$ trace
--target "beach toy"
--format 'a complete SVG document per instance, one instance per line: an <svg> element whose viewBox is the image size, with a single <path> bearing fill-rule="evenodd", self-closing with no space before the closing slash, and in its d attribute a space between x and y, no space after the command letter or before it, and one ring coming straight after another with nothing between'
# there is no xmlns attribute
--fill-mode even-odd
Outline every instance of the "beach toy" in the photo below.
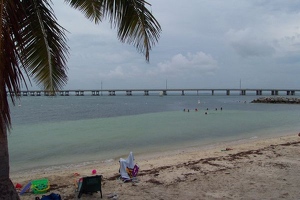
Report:
<svg viewBox="0 0 300 200"><path fill-rule="evenodd" d="M50 190L50 185L48 179L39 179L37 180L33 180L31 183L31 189L34 194L42 194L48 192L49 188Z"/></svg>
<svg viewBox="0 0 300 200"><path fill-rule="evenodd" d="M94 175L97 173L96 169L93 169L92 172L93 176Z"/></svg>
<svg viewBox="0 0 300 200"><path fill-rule="evenodd" d="M25 192L29 191L29 190L31 186L31 182L30 182L24 186L24 188L20 191L20 195L24 194Z"/></svg>
<svg viewBox="0 0 300 200"><path fill-rule="evenodd" d="M15 188L17 189L21 189L22 187L23 186L19 183L16 183Z"/></svg>

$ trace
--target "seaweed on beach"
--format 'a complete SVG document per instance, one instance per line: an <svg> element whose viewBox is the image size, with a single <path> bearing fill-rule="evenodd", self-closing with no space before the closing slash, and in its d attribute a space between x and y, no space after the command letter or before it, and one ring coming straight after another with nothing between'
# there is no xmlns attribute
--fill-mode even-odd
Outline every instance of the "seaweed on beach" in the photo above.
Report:
<svg viewBox="0 0 300 200"><path fill-rule="evenodd" d="M223 171L234 168L234 166L232 167L225 166L214 162L219 161L226 161L233 162L237 160L245 159L250 159L250 155L255 157L259 156L264 155L264 152L269 151L276 157L283 156L275 152L276 147L281 146L297 146L300 144L300 140L296 142L289 142L280 144L272 145L262 148L254 150L242 151L237 153L226 155L215 157L204 158L197 160L190 161L178 164L163 166L145 170L139 171L139 176L151 175L156 178L161 172L168 169L177 168L188 168L194 171L197 171L204 174L210 173L214 173ZM279 163L272 164L279 168L283 169L289 167ZM149 179L147 182L155 184L163 184L155 179ZM208 172L202 167L202 165L208 165L216 167L215 169L210 167ZM115 175L115 176L107 178L107 180L115 180L120 175ZM191 173L188 175L192 175ZM253 163L253 161L250 162Z"/></svg>
<svg viewBox="0 0 300 200"><path fill-rule="evenodd" d="M158 185L163 185L163 183L155 179L150 179L145 182L150 183Z"/></svg>
<svg viewBox="0 0 300 200"><path fill-rule="evenodd" d="M58 190L59 189L68 187L68 185L62 185L54 184L50 184L50 188L53 190Z"/></svg>
<svg viewBox="0 0 300 200"><path fill-rule="evenodd" d="M279 145L284 146L288 146L292 145L297 146L299 143L300 145L300 141L296 142L290 142L282 144Z"/></svg>
<svg viewBox="0 0 300 200"><path fill-rule="evenodd" d="M106 178L106 180L111 181L118 179L120 176L120 174L115 174L114 176ZM105 180L105 179L104 178L104 180Z"/></svg>
<svg viewBox="0 0 300 200"><path fill-rule="evenodd" d="M139 176L145 176L143 175L153 174L157 176L157 173L158 175L160 171L174 167L172 166L161 166L163 167L159 167L147 170L143 170L142 172L139 172Z"/></svg>

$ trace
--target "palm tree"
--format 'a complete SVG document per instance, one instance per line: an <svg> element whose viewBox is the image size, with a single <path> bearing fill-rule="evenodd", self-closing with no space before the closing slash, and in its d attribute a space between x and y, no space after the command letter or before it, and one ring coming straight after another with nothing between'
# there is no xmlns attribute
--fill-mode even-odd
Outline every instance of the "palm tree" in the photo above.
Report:
<svg viewBox="0 0 300 200"><path fill-rule="evenodd" d="M9 177L9 159L7 135L11 127L11 123L10 112L8 102L9 96L14 105L18 97L21 86L27 87L26 77L33 77L33 80L43 89L54 93L65 85L67 81L67 77L66 73L67 69L66 65L69 47L67 45L66 30L61 26L57 22L54 12L51 7L52 3L51 0L0 0L0 13L1 17L0 26L0 131L0 199L19 199L19 198ZM97 24L104 19L108 19L112 26L117 29L120 41L134 45L138 51L144 54L146 61L149 61L149 52L153 46L157 43L161 32L161 28L158 22L147 8L150 4L143 0L65 0L65 2L75 9L79 10L90 20Z"/></svg>

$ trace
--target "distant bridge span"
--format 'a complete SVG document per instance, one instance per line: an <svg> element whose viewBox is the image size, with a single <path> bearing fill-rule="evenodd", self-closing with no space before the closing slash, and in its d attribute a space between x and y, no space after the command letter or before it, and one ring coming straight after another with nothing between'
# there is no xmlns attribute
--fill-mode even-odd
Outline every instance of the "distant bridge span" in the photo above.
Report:
<svg viewBox="0 0 300 200"><path fill-rule="evenodd" d="M154 95L159 95L163 96L168 95L201 95L205 94L208 95L248 95L246 94L253 95L295 95L300 94L300 89L107 89L81 90L60 90L55 93L52 93L48 91L40 90L28 90L20 91L17 96L73 96L83 96L87 95L94 96L112 96L121 95L131 96L135 94L141 94L145 96Z"/></svg>

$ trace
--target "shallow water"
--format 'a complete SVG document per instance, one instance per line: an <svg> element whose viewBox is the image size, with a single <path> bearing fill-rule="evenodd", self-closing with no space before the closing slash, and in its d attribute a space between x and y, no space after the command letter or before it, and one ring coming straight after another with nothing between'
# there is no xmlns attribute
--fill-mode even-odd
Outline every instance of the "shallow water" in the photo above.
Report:
<svg viewBox="0 0 300 200"><path fill-rule="evenodd" d="M9 144L11 167L11 171L17 171L54 165L61 166L76 163L80 164L111 159L117 159L126 155L132 150L136 154L158 152L196 146L203 146L220 142L271 136L275 134L294 132L299 132L300 105L252 104L248 102L258 97L254 96L166 96L162 97L154 96L86 96L82 97L71 96L67 97L22 97L20 105L11 108L13 123L13 129L9 135ZM190 111L183 112L183 108Z"/></svg>

